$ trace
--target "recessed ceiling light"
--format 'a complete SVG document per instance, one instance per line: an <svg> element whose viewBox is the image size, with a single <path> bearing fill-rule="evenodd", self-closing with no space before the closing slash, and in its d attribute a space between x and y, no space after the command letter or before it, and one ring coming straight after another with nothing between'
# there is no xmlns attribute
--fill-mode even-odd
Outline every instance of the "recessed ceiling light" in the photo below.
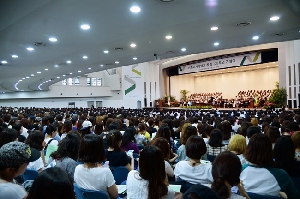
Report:
<svg viewBox="0 0 300 199"><path fill-rule="evenodd" d="M278 16L274 16L269 19L272 21L276 21L280 18Z"/></svg>
<svg viewBox="0 0 300 199"><path fill-rule="evenodd" d="M82 71L79 70L78 72L80 73Z"/></svg>
<svg viewBox="0 0 300 199"><path fill-rule="evenodd" d="M29 51L33 51L35 49L31 47L28 47L27 50Z"/></svg>
<svg viewBox="0 0 300 199"><path fill-rule="evenodd" d="M28 75L26 78L30 78Z"/></svg>
<svg viewBox="0 0 300 199"><path fill-rule="evenodd" d="M214 46L218 46L219 44L220 43L216 42L215 41Z"/></svg>
<svg viewBox="0 0 300 199"><path fill-rule="evenodd" d="M167 35L166 38L167 39L172 39L172 36L171 35Z"/></svg>
<svg viewBox="0 0 300 199"><path fill-rule="evenodd" d="M48 71L47 67L45 70Z"/></svg>
<svg viewBox="0 0 300 199"><path fill-rule="evenodd" d="M58 67L58 65L54 65L54 67Z"/></svg>
<svg viewBox="0 0 300 199"><path fill-rule="evenodd" d="M186 48L181 48L181 51L184 51L182 52L186 51Z"/></svg>
<svg viewBox="0 0 300 199"><path fill-rule="evenodd" d="M85 24L81 25L81 27L83 30L87 30L91 28L90 27L88 24Z"/></svg>
<svg viewBox="0 0 300 199"><path fill-rule="evenodd" d="M252 39L255 40L259 39L259 36L253 36Z"/></svg>
<svg viewBox="0 0 300 199"><path fill-rule="evenodd" d="M21 78L24 80L26 78Z"/></svg>
<svg viewBox="0 0 300 199"><path fill-rule="evenodd" d="M12 55L12 58L18 58L18 55Z"/></svg>
<svg viewBox="0 0 300 199"><path fill-rule="evenodd" d="M34 76L34 74L31 74L31 76Z"/></svg>
<svg viewBox="0 0 300 199"><path fill-rule="evenodd" d="M133 57L133 60L137 60L137 57Z"/></svg>
<svg viewBox="0 0 300 199"><path fill-rule="evenodd" d="M131 12L136 13L140 12L141 11L140 7L136 6L132 6L130 9Z"/></svg>
<svg viewBox="0 0 300 199"><path fill-rule="evenodd" d="M83 56L83 59L87 59L88 57L87 56Z"/></svg>
<svg viewBox="0 0 300 199"><path fill-rule="evenodd" d="M65 76L67 75L62 75Z"/></svg>
<svg viewBox="0 0 300 199"><path fill-rule="evenodd" d="M91 68L88 68L88 70L91 70Z"/></svg>
<svg viewBox="0 0 300 199"><path fill-rule="evenodd" d="M211 30L218 30L218 27L211 27Z"/></svg>
<svg viewBox="0 0 300 199"><path fill-rule="evenodd" d="M4 60L0 62L3 64L7 64L8 62Z"/></svg>
<svg viewBox="0 0 300 199"><path fill-rule="evenodd" d="M69 64L72 62L69 60L67 61L65 62Z"/></svg>
<svg viewBox="0 0 300 199"><path fill-rule="evenodd" d="M119 62L117 61L114 62L117 64L119 64Z"/></svg>
<svg viewBox="0 0 300 199"><path fill-rule="evenodd" d="M22 81L24 80L20 80L18 81Z"/></svg>
<svg viewBox="0 0 300 199"><path fill-rule="evenodd" d="M100 66L103 67L102 63Z"/></svg>
<svg viewBox="0 0 300 199"><path fill-rule="evenodd" d="M73 73L68 73L71 74Z"/></svg>
<svg viewBox="0 0 300 199"><path fill-rule="evenodd" d="M58 41L57 40L55 37L51 37L50 39L49 37L49 41L54 42Z"/></svg>
<svg viewBox="0 0 300 199"><path fill-rule="evenodd" d="M107 54L108 53L110 52L108 50L104 50L106 51L102 51Z"/></svg>
<svg viewBox="0 0 300 199"><path fill-rule="evenodd" d="M136 44L133 43L129 45L133 48L136 47Z"/></svg>
<svg viewBox="0 0 300 199"><path fill-rule="evenodd" d="M59 78L61 77L56 77Z"/></svg>
<svg viewBox="0 0 300 199"><path fill-rule="evenodd" d="M40 74L42 72L38 71L37 73Z"/></svg>

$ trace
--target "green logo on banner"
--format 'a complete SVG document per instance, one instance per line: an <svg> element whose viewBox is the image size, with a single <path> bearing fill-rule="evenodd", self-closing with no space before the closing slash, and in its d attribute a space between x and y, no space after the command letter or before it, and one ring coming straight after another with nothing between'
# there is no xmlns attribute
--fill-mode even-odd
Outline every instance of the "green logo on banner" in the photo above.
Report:
<svg viewBox="0 0 300 199"><path fill-rule="evenodd" d="M248 59L248 61L252 63L256 62L260 54L260 52L258 52L257 54L256 52L256 56L255 54L253 61L252 58L249 56L244 56L240 64L240 66L243 66L246 59Z"/></svg>
<svg viewBox="0 0 300 199"><path fill-rule="evenodd" d="M131 84L132 84L129 88L125 89L125 95L126 95L136 89L136 82L131 78L127 75L125 75L124 78L124 80L130 83ZM142 73L134 68L138 67L136 66L138 65L134 65L133 67L132 65L132 72L140 76L142 76Z"/></svg>

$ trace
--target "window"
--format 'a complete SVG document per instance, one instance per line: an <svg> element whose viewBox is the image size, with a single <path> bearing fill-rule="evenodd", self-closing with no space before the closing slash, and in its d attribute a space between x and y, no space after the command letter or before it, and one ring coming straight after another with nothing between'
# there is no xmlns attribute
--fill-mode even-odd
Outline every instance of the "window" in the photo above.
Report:
<svg viewBox="0 0 300 199"><path fill-rule="evenodd" d="M97 78L91 78L91 84L92 86L96 86L97 84Z"/></svg>
<svg viewBox="0 0 300 199"><path fill-rule="evenodd" d="M73 85L73 79L72 78L68 78L68 85Z"/></svg>
<svg viewBox="0 0 300 199"><path fill-rule="evenodd" d="M62 85L67 85L67 80L65 79L63 80L62 81Z"/></svg>
<svg viewBox="0 0 300 199"><path fill-rule="evenodd" d="M91 78L86 78L87 82L87 86L91 86Z"/></svg>
<svg viewBox="0 0 300 199"><path fill-rule="evenodd" d="M79 85L79 79L80 78L76 77L74 79L73 77L74 85Z"/></svg>
<svg viewBox="0 0 300 199"><path fill-rule="evenodd" d="M97 78L97 86L102 86L102 78Z"/></svg>

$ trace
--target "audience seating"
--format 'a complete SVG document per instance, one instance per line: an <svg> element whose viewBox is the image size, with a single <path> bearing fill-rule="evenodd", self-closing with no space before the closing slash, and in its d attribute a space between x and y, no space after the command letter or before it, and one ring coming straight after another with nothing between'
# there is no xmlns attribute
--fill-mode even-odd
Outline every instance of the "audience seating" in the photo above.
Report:
<svg viewBox="0 0 300 199"><path fill-rule="evenodd" d="M129 173L128 169L124 166L120 166L118 167L110 167L111 170L113 175L116 182L116 185L120 185L124 180L127 180L128 173Z"/></svg>
<svg viewBox="0 0 300 199"><path fill-rule="evenodd" d="M39 174L37 170L27 168L25 172L23 173L25 174L22 174L24 181L29 180L35 180L36 178Z"/></svg>
<svg viewBox="0 0 300 199"><path fill-rule="evenodd" d="M80 188L75 182L74 184L74 188L77 199L109 199L106 193L105 193L101 191L88 190Z"/></svg>

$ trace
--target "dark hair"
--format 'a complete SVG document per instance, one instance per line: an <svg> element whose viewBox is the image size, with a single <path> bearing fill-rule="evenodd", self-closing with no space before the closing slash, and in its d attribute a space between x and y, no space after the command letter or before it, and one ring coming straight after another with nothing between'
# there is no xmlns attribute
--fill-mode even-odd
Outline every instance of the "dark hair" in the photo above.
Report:
<svg viewBox="0 0 300 199"><path fill-rule="evenodd" d="M208 138L206 137L211 135L210 134L214 128L212 127L214 126L208 125L207 124L202 126L205 126L201 128L205 128L202 130L204 130L202 136L204 138Z"/></svg>
<svg viewBox="0 0 300 199"><path fill-rule="evenodd" d="M49 168L45 170L40 174L37 177L34 181L28 195L27 199L54 199L52 198L59 199L75 199L75 195L73 185L68 176L66 172L61 169L57 167L52 167L54 168Z"/></svg>
<svg viewBox="0 0 300 199"><path fill-rule="evenodd" d="M270 139L272 143L275 143L278 138L280 138L280 132L278 128L274 126L270 126L266 134Z"/></svg>
<svg viewBox="0 0 300 199"><path fill-rule="evenodd" d="M70 120L65 120L64 124L63 125L62 131L63 133L67 133L72 130L72 121Z"/></svg>
<svg viewBox="0 0 300 199"><path fill-rule="evenodd" d="M156 146L161 150L163 154L164 160L169 160L170 158L170 146L168 140L166 140L166 139L162 137L159 137L155 139L153 140L155 141L151 142L151 145L155 145Z"/></svg>
<svg viewBox="0 0 300 199"><path fill-rule="evenodd" d="M103 131L104 123L102 122L97 122L95 126L94 133L98 135L100 135Z"/></svg>
<svg viewBox="0 0 300 199"><path fill-rule="evenodd" d="M56 127L53 125L48 125L45 131L46 134L47 132L47 134L52 136L52 133L56 131L57 131L57 127Z"/></svg>
<svg viewBox="0 0 300 199"><path fill-rule="evenodd" d="M121 147L120 149L120 144L119 144L123 137L119 130L113 130L111 131L110 131L108 135L106 136L108 136L107 143L108 147L110 147L114 148L115 151L122 151Z"/></svg>
<svg viewBox="0 0 300 199"><path fill-rule="evenodd" d="M126 147L129 143L133 142L136 143L136 141L135 137L134 137L136 133L136 129L133 127L127 127L125 130L124 135L123 133L123 138L121 146L122 146Z"/></svg>
<svg viewBox="0 0 300 199"><path fill-rule="evenodd" d="M15 129L11 129L7 128L3 130L0 134L0 148L5 144L10 143L8 142L12 142L16 140L19 134Z"/></svg>
<svg viewBox="0 0 300 199"><path fill-rule="evenodd" d="M297 131L296 133L295 131L291 137L292 140L294 144L295 149L298 148L300 148L300 131Z"/></svg>
<svg viewBox="0 0 300 199"><path fill-rule="evenodd" d="M41 131L35 130L31 132L30 132L26 140L25 139L25 144L27 144L32 148L34 148L38 150L39 151L43 150L43 148L44 148L42 144L44 140L44 135Z"/></svg>
<svg viewBox="0 0 300 199"><path fill-rule="evenodd" d="M260 127L256 126L251 126L247 128L247 136L249 140L253 135L257 133L261 133L261 131Z"/></svg>
<svg viewBox="0 0 300 199"><path fill-rule="evenodd" d="M247 146L245 154L245 158L251 163L255 164L259 166L269 166L271 165L273 160L272 159L273 155L272 146L271 140L264 134L260 133L255 133L251 138Z"/></svg>
<svg viewBox="0 0 300 199"><path fill-rule="evenodd" d="M222 144L223 138L222 132L218 129L214 129L214 131L213 129L210 135L210 138L208 144L212 147L221 147L225 145Z"/></svg>
<svg viewBox="0 0 300 199"><path fill-rule="evenodd" d="M185 146L186 150L186 156L193 159L197 159L200 160L201 158L207 151L206 145L204 141L200 136L194 136L196 135L189 137L189 139L187 141Z"/></svg>
<svg viewBox="0 0 300 199"><path fill-rule="evenodd" d="M157 199L167 195L168 191L168 185L166 179L165 165L163 155L161 151L158 147L150 145L148 146L147 146L142 150L140 154L139 163L140 177L145 180L148 180L148 199Z"/></svg>
<svg viewBox="0 0 300 199"><path fill-rule="evenodd" d="M77 161L78 157L78 153L80 141L80 137L79 137L78 133L72 132L71 134L71 132L67 134L66 137L59 142L57 151L53 152L50 156L54 159L61 159L67 157L71 158L76 161Z"/></svg>
<svg viewBox="0 0 300 199"><path fill-rule="evenodd" d="M114 121L112 122L111 122L107 128L107 132L111 131L112 130L119 130L120 126L118 122Z"/></svg>
<svg viewBox="0 0 300 199"><path fill-rule="evenodd" d="M239 159L236 155L231 152L227 151L225 151L218 154L213 163L212 168L212 175L214 180L212 184L211 183L211 188L217 192L222 199L227 199L230 197L231 191L227 186L226 187L225 180L229 185L234 186L238 185L240 182L240 175L242 168L241 163Z"/></svg>
<svg viewBox="0 0 300 199"><path fill-rule="evenodd" d="M106 160L105 155L103 144L103 142L99 135L92 134L88 134L81 139L81 141L79 149L79 160L83 162L88 162L93 163L102 162Z"/></svg>
<svg viewBox="0 0 300 199"><path fill-rule="evenodd" d="M198 135L197 130L197 128L193 126L187 126L185 129L184 133L182 135L181 144L184 144L185 145L189 137L193 136L194 135Z"/></svg>
<svg viewBox="0 0 300 199"><path fill-rule="evenodd" d="M22 125L20 124L15 124L11 127L16 130L17 130L17 131L20 135L20 129L21 131Z"/></svg>
<svg viewBox="0 0 300 199"><path fill-rule="evenodd" d="M162 137L166 139L166 141L167 139L170 145L170 139L171 133L169 127L165 124L163 125L159 128L157 133L156 134L155 138L153 139L160 137Z"/></svg>
<svg viewBox="0 0 300 199"><path fill-rule="evenodd" d="M291 122L288 124L288 128L289 127L291 131L299 131L299 124L298 126L297 122Z"/></svg>
<svg viewBox="0 0 300 199"><path fill-rule="evenodd" d="M278 139L277 140L274 147L274 165L277 169L278 168L285 170L289 175L293 174L295 167L295 162L294 158L295 154L295 150L293 142L289 136L283 136Z"/></svg>
<svg viewBox="0 0 300 199"><path fill-rule="evenodd" d="M231 122L225 121L222 123L222 130L223 136L223 140L229 140L231 136L232 128L231 124L229 123Z"/></svg>

